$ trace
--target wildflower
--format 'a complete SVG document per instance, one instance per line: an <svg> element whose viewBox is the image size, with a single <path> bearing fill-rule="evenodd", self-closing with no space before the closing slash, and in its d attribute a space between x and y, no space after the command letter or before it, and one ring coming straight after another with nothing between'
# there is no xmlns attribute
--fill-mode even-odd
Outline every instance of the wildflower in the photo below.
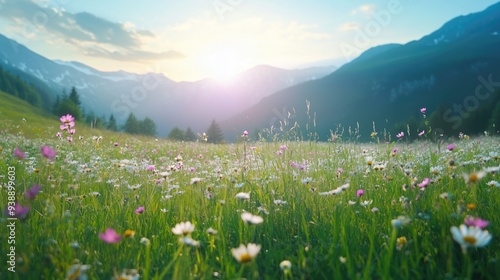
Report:
<svg viewBox="0 0 500 280"><path fill-rule="evenodd" d="M287 201L281 200L277 199L279 200L275 200L272 202L276 205L283 205L287 204Z"/></svg>
<svg viewBox="0 0 500 280"><path fill-rule="evenodd" d="M56 151L50 146L42 146L41 148L41 152L43 156L52 161L56 154Z"/></svg>
<svg viewBox="0 0 500 280"><path fill-rule="evenodd" d="M184 236L180 238L179 237L179 242L181 243L195 247L198 247L200 244L200 242L191 238L190 236Z"/></svg>
<svg viewBox="0 0 500 280"><path fill-rule="evenodd" d="M266 215L269 215L269 212L264 207L260 206L257 208L259 213L261 213L261 212Z"/></svg>
<svg viewBox="0 0 500 280"><path fill-rule="evenodd" d="M371 156L367 156L365 159L366 163L371 166L372 164L373 166L373 158Z"/></svg>
<svg viewBox="0 0 500 280"><path fill-rule="evenodd" d="M247 130L245 130L242 135L242 137L248 137L249 134Z"/></svg>
<svg viewBox="0 0 500 280"><path fill-rule="evenodd" d="M218 231L214 229L211 227L206 230L207 234L212 235L214 235L218 233Z"/></svg>
<svg viewBox="0 0 500 280"><path fill-rule="evenodd" d="M360 204L361 206L366 207L372 204L373 202L373 200L366 200L362 202L360 202Z"/></svg>
<svg viewBox="0 0 500 280"><path fill-rule="evenodd" d="M281 151L283 151L287 150L287 146L285 145L281 145L280 148Z"/></svg>
<svg viewBox="0 0 500 280"><path fill-rule="evenodd" d="M469 203L468 205L467 203L467 209L470 210L475 210L477 206L475 206L477 205L473 203Z"/></svg>
<svg viewBox="0 0 500 280"><path fill-rule="evenodd" d="M235 197L242 200L246 200L250 199L250 193L239 192Z"/></svg>
<svg viewBox="0 0 500 280"><path fill-rule="evenodd" d="M119 146L119 142L114 142L114 144L112 144L116 147Z"/></svg>
<svg viewBox="0 0 500 280"><path fill-rule="evenodd" d="M150 244L150 240L148 238L144 237L143 236L140 240L140 244L147 246L151 245Z"/></svg>
<svg viewBox="0 0 500 280"><path fill-rule="evenodd" d="M365 192L364 190L360 189L356 192L357 197L361 197Z"/></svg>
<svg viewBox="0 0 500 280"><path fill-rule="evenodd" d="M115 274L112 280L138 280L140 279L140 275L136 269L129 269L128 271L124 270L120 275Z"/></svg>
<svg viewBox="0 0 500 280"><path fill-rule="evenodd" d="M312 178L310 177L306 177L308 178L301 179L301 183L306 184L310 183L312 180Z"/></svg>
<svg viewBox="0 0 500 280"><path fill-rule="evenodd" d="M141 186L141 184L136 184L138 185L129 185L128 187L129 189L134 191L140 188Z"/></svg>
<svg viewBox="0 0 500 280"><path fill-rule="evenodd" d="M372 132L370 135L371 138L375 138L376 137L378 133L376 132Z"/></svg>
<svg viewBox="0 0 500 280"><path fill-rule="evenodd" d="M400 216L396 219L393 219L391 222L392 226L395 228L401 228L406 225L410 223L411 221L411 219L405 216Z"/></svg>
<svg viewBox="0 0 500 280"><path fill-rule="evenodd" d="M482 229L489 225L489 222L482 219L478 217L475 217L467 216L464 221L465 225L470 226L474 226L479 228Z"/></svg>
<svg viewBox="0 0 500 280"><path fill-rule="evenodd" d="M87 275L85 275L85 271L87 271L90 267L90 265L73 264L69 269L68 269L66 278L64 279L71 280L85 280L87 279Z"/></svg>
<svg viewBox="0 0 500 280"><path fill-rule="evenodd" d="M263 218L259 216L255 216L250 213L246 212L241 214L241 217L243 221L249 224L259 224L263 222Z"/></svg>
<svg viewBox="0 0 500 280"><path fill-rule="evenodd" d="M67 124L68 126L73 127L74 125L74 119L75 121L74 117L69 114L65 115L64 115L60 117L60 121L64 124Z"/></svg>
<svg viewBox="0 0 500 280"><path fill-rule="evenodd" d="M424 130L418 133L418 135L419 137L424 135L425 134L425 130Z"/></svg>
<svg viewBox="0 0 500 280"><path fill-rule="evenodd" d="M17 218L22 219L26 218L27 215L30 209L30 206L24 206L24 208L21 204L17 203L16 202L15 206L9 206L7 207L5 212L8 217L13 218Z"/></svg>
<svg viewBox="0 0 500 280"><path fill-rule="evenodd" d="M252 243L250 243L246 246L242 244L237 248L230 249L234 257L238 262L243 263L247 263L253 260L257 255L260 251L261 247L261 245L257 245Z"/></svg>
<svg viewBox="0 0 500 280"><path fill-rule="evenodd" d="M124 232L124 236L127 237L134 237L135 235L135 231L128 229Z"/></svg>
<svg viewBox="0 0 500 280"><path fill-rule="evenodd" d="M424 113L425 115L427 108L424 107L420 109L420 111L423 115Z"/></svg>
<svg viewBox="0 0 500 280"><path fill-rule="evenodd" d="M99 236L100 239L107 243L118 243L121 239L122 237L118 234L117 234L115 230L111 228L107 228L105 232L106 233L100 233Z"/></svg>
<svg viewBox="0 0 500 280"><path fill-rule="evenodd" d="M139 206L135 211L136 214L142 214L144 212L145 208L143 206Z"/></svg>
<svg viewBox="0 0 500 280"><path fill-rule="evenodd" d="M493 180L489 182L486 184L490 186L500 187L500 183L496 181Z"/></svg>
<svg viewBox="0 0 500 280"><path fill-rule="evenodd" d="M487 172L481 171L477 172L473 172L469 174L464 174L463 176L467 184L472 183L476 183L487 174L485 173Z"/></svg>
<svg viewBox="0 0 500 280"><path fill-rule="evenodd" d="M283 260L279 265L280 269L286 273L290 271L292 266L292 263L288 260Z"/></svg>
<svg viewBox="0 0 500 280"><path fill-rule="evenodd" d="M41 186L34 184L31 189L30 189L25 192L26 198L31 200L35 198L38 193L40 192L41 188Z"/></svg>
<svg viewBox="0 0 500 280"><path fill-rule="evenodd" d="M177 235L180 235L185 236L189 235L194 231L195 227L190 221L186 221L188 222L182 222L178 224L173 228L172 227L172 232Z"/></svg>
<svg viewBox="0 0 500 280"><path fill-rule="evenodd" d="M154 171L155 170L155 166L153 165L148 165L146 168L147 171Z"/></svg>
<svg viewBox="0 0 500 280"><path fill-rule="evenodd" d="M422 182L417 185L422 189L422 190L428 186L430 182L430 179L429 178L425 178Z"/></svg>
<svg viewBox="0 0 500 280"><path fill-rule="evenodd" d="M341 257L340 255L339 260L341 263L346 263L347 262L347 258L346 258L342 256Z"/></svg>
<svg viewBox="0 0 500 280"><path fill-rule="evenodd" d="M467 226L463 224L458 227L453 226L451 229L452 236L455 241L460 244L464 253L466 253L467 248L471 247L475 247L477 248L486 246L491 241L492 237L487 230L484 231L478 227L472 226Z"/></svg>
<svg viewBox="0 0 500 280"><path fill-rule="evenodd" d="M202 179L200 178L194 177L196 178L192 178L190 181L190 183L191 185L196 184L202 181Z"/></svg>
<svg viewBox="0 0 500 280"><path fill-rule="evenodd" d="M26 154L20 150L20 149L16 147L14 150L14 151L13 155L18 158L20 159L24 159L26 158Z"/></svg>
<svg viewBox="0 0 500 280"><path fill-rule="evenodd" d="M401 237L397 238L396 247L397 250L401 250L407 243L407 241L406 237L402 236L404 237Z"/></svg>
<svg viewBox="0 0 500 280"><path fill-rule="evenodd" d="M405 136L403 135L405 135L403 131L402 131L396 135L397 138L401 138Z"/></svg>
<svg viewBox="0 0 500 280"><path fill-rule="evenodd" d="M457 147L453 144L450 144L447 146L447 150L452 151Z"/></svg>
<svg viewBox="0 0 500 280"><path fill-rule="evenodd" d="M374 206L371 210L372 213L378 213L379 212L379 208L375 207Z"/></svg>

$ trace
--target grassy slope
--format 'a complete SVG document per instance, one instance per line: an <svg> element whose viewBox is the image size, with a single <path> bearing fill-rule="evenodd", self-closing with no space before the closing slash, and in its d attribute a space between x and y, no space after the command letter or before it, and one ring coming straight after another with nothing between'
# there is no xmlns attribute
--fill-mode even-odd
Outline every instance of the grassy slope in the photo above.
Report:
<svg viewBox="0 0 500 280"><path fill-rule="evenodd" d="M167 271L165 279L211 279L215 272L223 279L280 279L283 275L278 266L283 259L291 260L293 276L299 279L434 279L474 277L497 280L500 270L496 262L500 244L496 241L499 230L499 189L485 185L488 180L499 180L498 174L489 174L477 185L466 186L461 174L499 165L498 159L476 160L500 148L498 138L486 138L480 143L474 140L457 142L457 150L451 153L430 143L379 145L367 146L331 143L291 142L281 156L275 155L282 142L223 145L207 145L203 143L173 143L95 130L76 124L77 134L85 137L71 144L55 139L54 135L59 129L59 121L1 93L0 98L0 130L2 134L0 157L0 175L10 166L16 166L16 196L21 205L31 205L29 217L25 221L17 223L16 252L23 261L17 264L18 275L8 274L2 265L0 279L64 279L67 270L76 260L92 266L87 273L90 279L110 279L114 271L136 267L144 280ZM470 251L470 255L463 256L458 245L451 238L450 227L460 225L466 215L478 216L490 221L489 230L495 238L488 247ZM192 237L202 243L199 248L181 247L170 229L183 220L197 225ZM233 259L230 249L249 242L261 245L263 249L252 264L241 266ZM135 238L125 238L118 244L105 244L97 236L110 226L122 234L127 228L135 231ZM147 170L150 164L163 172L178 164L176 158L180 153L184 159L184 168L169 173L167 181L157 182L164 176ZM59 157L52 163L41 156L38 150L42 142L55 146ZM264 223L255 226L245 225L240 218L241 209L264 217ZM402 189L401 185L421 182L426 176L436 181L423 192L416 188ZM364 154L372 156L376 162L386 162L387 168L383 171L368 170ZM413 222L397 231L391 228L391 220L401 215L408 216ZM26 199L23 192L35 183L42 185L42 191L32 202ZM350 188L336 196L321 196L317 193L334 189L348 181ZM27 151L33 159L19 160L11 156L14 146ZM0 231L0 262L5 263L6 230ZM402 250L395 249L397 237L405 237L409 241ZM251 193L251 200L240 201L234 197L239 191ZM302 164L307 160L307 171L290 167L289 160ZM89 138L93 135L103 135L102 143L97 145ZM151 239L151 247L146 248L139 242L142 237ZM211 226L220 232L213 237L204 232ZM429 170L434 166L444 167L438 174L431 174ZM413 170L411 176L405 176L401 164ZM451 168L445 164L452 157L457 163L457 167ZM0 207L6 206L6 197L1 190ZM133 213L140 205L147 209L140 215ZM476 210L464 210L470 202L478 206ZM203 178L202 182L194 184L189 183L193 177ZM355 195L358 188L366 191L362 198ZM274 199L288 201L285 205L276 205ZM259 212L260 205L269 211L267 215ZM450 199L440 198L441 193L449 193ZM364 200L372 202L367 207L359 204ZM397 155L391 156L393 146L398 149ZM136 190L127 187L133 185L142 185ZM112 145L114 141L120 142L119 148ZM240 188L234 187L236 183L245 183ZM207 191L215 198L206 199ZM344 173L337 173L340 166Z"/></svg>

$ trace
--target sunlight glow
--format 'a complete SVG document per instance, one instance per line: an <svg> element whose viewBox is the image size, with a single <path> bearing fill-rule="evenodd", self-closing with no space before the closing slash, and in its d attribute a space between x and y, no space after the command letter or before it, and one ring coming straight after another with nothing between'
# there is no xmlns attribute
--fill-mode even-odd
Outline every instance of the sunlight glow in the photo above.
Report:
<svg viewBox="0 0 500 280"><path fill-rule="evenodd" d="M228 48L224 49L220 49L207 56L207 67L209 71L209 75L213 78L222 83L230 83L238 73L244 70L243 68L244 66L241 58L235 49Z"/></svg>

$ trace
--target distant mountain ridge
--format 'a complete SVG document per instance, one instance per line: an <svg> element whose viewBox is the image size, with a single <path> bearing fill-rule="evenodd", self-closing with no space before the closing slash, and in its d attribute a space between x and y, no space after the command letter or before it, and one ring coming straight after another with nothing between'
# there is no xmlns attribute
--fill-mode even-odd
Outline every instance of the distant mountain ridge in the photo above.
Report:
<svg viewBox="0 0 500 280"><path fill-rule="evenodd" d="M136 74L123 71L107 72L97 70L80 62L52 61L33 52L24 46L0 34L0 66L26 80L34 81L50 89L52 98L75 86L80 95L85 111L94 112L97 116L113 114L122 123L131 111L140 118L149 117L157 123L160 135L164 136L174 127L184 128L189 127L196 131L203 131L210 123L212 119L222 120L240 112L259 102L262 98L284 88L306 81L320 78L334 71L336 67L314 67L296 70L286 70L264 65L257 66L238 74L230 84L225 84L213 79L206 79L194 82L176 82L158 73Z"/></svg>
<svg viewBox="0 0 500 280"><path fill-rule="evenodd" d="M459 17L451 20L438 30L420 39L403 45L391 44L372 48L326 77L287 88L265 98L258 104L238 115L223 122L222 125L227 132L234 131L260 129L280 126L287 116L292 116L287 122L296 122L303 128L310 122L306 110L306 101L310 102L310 116L315 112L316 124L314 129L323 141L329 137L330 129L334 130L339 125L354 128L360 126L364 139L368 139L374 123L379 131L385 128L389 130L395 127L407 127L402 125L411 118L420 119L419 109L426 106L430 113L438 109L443 109L439 116L433 116L444 126L456 126L459 117L465 120L468 115L458 109L455 105L469 109L465 113L471 113L487 102L474 97L477 88L482 85L482 90L489 90L500 85L500 9L500 2L481 12ZM457 133L461 127L454 127ZM492 90L489 97L494 95Z"/></svg>

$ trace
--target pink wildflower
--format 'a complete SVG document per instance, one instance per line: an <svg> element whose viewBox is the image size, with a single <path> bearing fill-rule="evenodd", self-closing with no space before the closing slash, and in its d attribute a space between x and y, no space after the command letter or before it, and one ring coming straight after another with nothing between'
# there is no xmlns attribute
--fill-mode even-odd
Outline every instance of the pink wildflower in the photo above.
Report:
<svg viewBox="0 0 500 280"><path fill-rule="evenodd" d="M105 232L106 233L101 233L99 234L99 238L103 241L107 243L118 243L121 239L122 237L118 234L117 234L115 230L111 228L107 228Z"/></svg>
<svg viewBox="0 0 500 280"><path fill-rule="evenodd" d="M26 154L20 150L20 149L16 147L14 150L14 156L20 159L24 159L26 158Z"/></svg>
<svg viewBox="0 0 500 280"><path fill-rule="evenodd" d="M139 206L135 211L136 214L142 214L145 210L146 209L142 206Z"/></svg>
<svg viewBox="0 0 500 280"><path fill-rule="evenodd" d="M56 151L50 146L42 146L41 149L42 155L50 160L54 160L53 159L56 155Z"/></svg>
<svg viewBox="0 0 500 280"><path fill-rule="evenodd" d="M489 225L489 222L481 219L482 218L476 217L467 216L464 223L468 226L474 226L482 229Z"/></svg>
<svg viewBox="0 0 500 280"><path fill-rule="evenodd" d="M365 192L364 190L360 189L356 192L357 197L361 197Z"/></svg>
<svg viewBox="0 0 500 280"><path fill-rule="evenodd" d="M425 178L422 182L417 185L422 189L428 186L430 182L430 179L429 178Z"/></svg>

